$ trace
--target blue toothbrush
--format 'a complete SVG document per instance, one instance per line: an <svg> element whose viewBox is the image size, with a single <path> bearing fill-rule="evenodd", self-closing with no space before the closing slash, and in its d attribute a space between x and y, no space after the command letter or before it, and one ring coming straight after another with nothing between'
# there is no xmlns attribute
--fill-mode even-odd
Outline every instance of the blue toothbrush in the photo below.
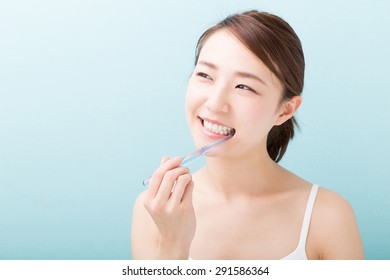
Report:
<svg viewBox="0 0 390 280"><path fill-rule="evenodd" d="M233 137L234 133L231 134L214 142L204 146L196 151L185 156L182 161L181 166L186 166L191 162L201 157L206 155L213 149L217 146L225 142ZM151 178L152 177L148 178L143 181L143 185L146 186L149 184Z"/></svg>

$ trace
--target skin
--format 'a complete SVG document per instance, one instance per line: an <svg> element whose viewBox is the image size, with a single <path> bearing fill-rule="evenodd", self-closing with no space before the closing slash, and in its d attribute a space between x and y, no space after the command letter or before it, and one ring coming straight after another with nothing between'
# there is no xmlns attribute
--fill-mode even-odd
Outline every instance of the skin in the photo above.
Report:
<svg viewBox="0 0 390 280"><path fill-rule="evenodd" d="M228 30L221 30L211 35L202 48L197 65L190 79L186 95L186 117L195 143L199 148L215 140L219 136L209 132L202 126L202 118L236 129L233 138L218 147L207 156L205 167L191 175L187 168L180 167L181 159L164 157L152 177L148 189L137 198L133 211L132 246L134 259L248 259L280 259L292 252L297 247L307 200L312 184L285 169L270 159L266 149L267 135L273 126L280 125L293 116L303 100L298 96L280 103L283 86L270 70L233 35ZM350 205L336 193L321 187L318 192L313 211L306 247L306 253L309 259L363 259L363 249L354 214Z"/></svg>

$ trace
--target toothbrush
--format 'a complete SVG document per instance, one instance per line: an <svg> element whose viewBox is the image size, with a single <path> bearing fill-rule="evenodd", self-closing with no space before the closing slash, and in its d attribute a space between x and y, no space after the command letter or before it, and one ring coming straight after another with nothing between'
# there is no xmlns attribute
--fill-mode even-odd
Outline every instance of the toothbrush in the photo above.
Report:
<svg viewBox="0 0 390 280"><path fill-rule="evenodd" d="M219 145L225 142L233 137L234 133L231 134L214 142L204 146L196 151L191 153L184 157L182 161L181 166L186 166L193 161L206 155L212 150ZM151 178L148 178L143 181L143 185L146 186L149 184Z"/></svg>

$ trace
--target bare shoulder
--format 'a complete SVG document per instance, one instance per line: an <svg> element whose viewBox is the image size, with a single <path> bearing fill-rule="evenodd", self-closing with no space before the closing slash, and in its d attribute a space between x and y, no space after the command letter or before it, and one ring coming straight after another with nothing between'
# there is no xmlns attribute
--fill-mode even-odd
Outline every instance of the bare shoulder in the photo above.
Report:
<svg viewBox="0 0 390 280"><path fill-rule="evenodd" d="M308 239L315 249L315 258L324 259L361 259L364 257L362 244L353 208L350 203L337 193L326 188L320 187L317 196L312 216L310 231Z"/></svg>
<svg viewBox="0 0 390 280"><path fill-rule="evenodd" d="M131 231L131 243L133 259L146 259L153 254L154 249L153 245L156 238L157 229L154 223L149 214L144 206L144 202L147 194L147 192L145 191L138 195L133 207L133 213Z"/></svg>
<svg viewBox="0 0 390 280"><path fill-rule="evenodd" d="M316 211L320 214L328 216L326 217L332 217L329 215L336 216L333 218L339 217L340 219L340 215L345 216L349 216L353 215L353 209L349 202L337 193L326 188L320 187L317 194L316 203Z"/></svg>

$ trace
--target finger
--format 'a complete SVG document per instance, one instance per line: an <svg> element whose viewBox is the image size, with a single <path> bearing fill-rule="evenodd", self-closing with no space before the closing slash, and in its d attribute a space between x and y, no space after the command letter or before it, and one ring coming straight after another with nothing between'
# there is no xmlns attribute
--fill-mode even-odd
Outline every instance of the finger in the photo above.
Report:
<svg viewBox="0 0 390 280"><path fill-rule="evenodd" d="M177 181L176 182L174 190L171 195L171 198L170 198L174 204L179 204L181 201L186 188L191 181L192 181L192 177L191 174L187 173L178 177Z"/></svg>
<svg viewBox="0 0 390 280"><path fill-rule="evenodd" d="M194 186L194 182L191 180L186 187L182 196L181 202L185 204L192 204L192 198Z"/></svg>
<svg viewBox="0 0 390 280"><path fill-rule="evenodd" d="M176 157L168 160L158 167L153 174L149 183L148 190L148 195L150 198L154 198L158 192L159 189L162 181L166 172L179 166L182 160L180 157Z"/></svg>
<svg viewBox="0 0 390 280"><path fill-rule="evenodd" d="M189 173L189 169L185 167L180 166L178 167L173 169L166 172L162 181L160 187L156 196L156 199L167 201L170 197L172 193L172 191L174 187L176 188L177 181L179 177L183 175Z"/></svg>
<svg viewBox="0 0 390 280"><path fill-rule="evenodd" d="M160 165L164 164L165 162L169 160L169 157L167 156L163 156L160 162Z"/></svg>

